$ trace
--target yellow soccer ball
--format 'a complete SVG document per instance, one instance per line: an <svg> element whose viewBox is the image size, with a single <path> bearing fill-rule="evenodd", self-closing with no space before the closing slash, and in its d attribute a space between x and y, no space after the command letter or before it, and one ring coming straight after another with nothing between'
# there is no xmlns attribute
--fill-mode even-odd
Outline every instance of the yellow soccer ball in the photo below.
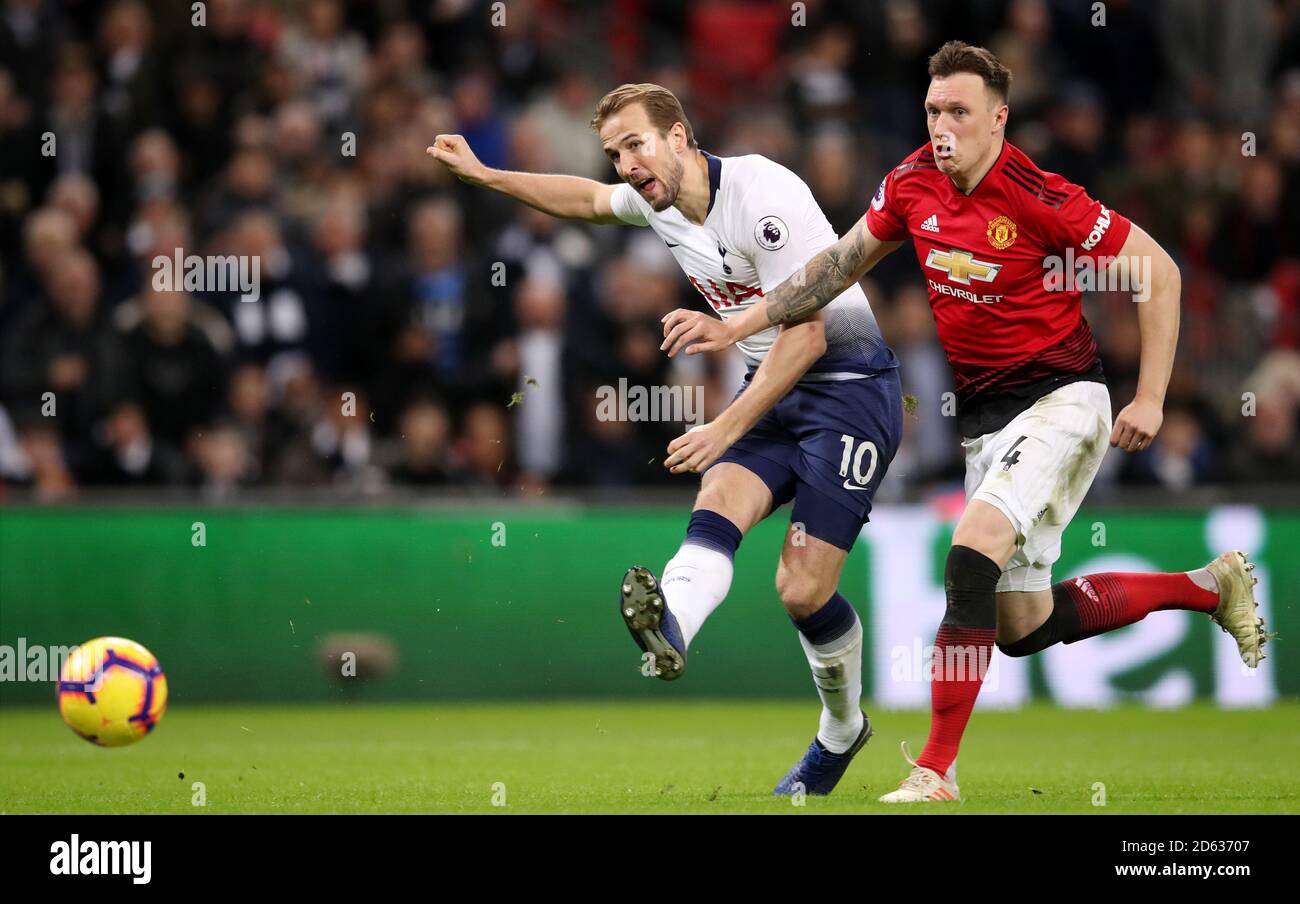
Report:
<svg viewBox="0 0 1300 904"><path fill-rule="evenodd" d="M145 647L133 641L117 637L102 637L84 643L69 655L61 668L57 692L60 711L65 723L79 736L100 746L115 747L133 743L151 732L162 718L167 700L167 680L155 656Z"/></svg>

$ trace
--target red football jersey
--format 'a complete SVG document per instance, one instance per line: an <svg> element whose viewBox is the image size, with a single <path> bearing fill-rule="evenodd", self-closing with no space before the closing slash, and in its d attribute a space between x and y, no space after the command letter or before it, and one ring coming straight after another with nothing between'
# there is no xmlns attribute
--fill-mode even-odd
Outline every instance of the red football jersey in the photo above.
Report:
<svg viewBox="0 0 1300 904"><path fill-rule="evenodd" d="M868 230L882 242L912 239L927 285L939 337L954 373L960 431L970 437L997 430L1047 392L1080 379L1103 381L1096 343L1081 310L1081 295L1072 281L1050 283L1048 274L1075 273L1072 262L1117 255L1130 233L1131 221L1089 197L1084 189L1058 175L1041 171L1022 151L1005 141L999 158L970 195L963 194L937 167L929 144L917 150L884 178L866 215Z"/></svg>

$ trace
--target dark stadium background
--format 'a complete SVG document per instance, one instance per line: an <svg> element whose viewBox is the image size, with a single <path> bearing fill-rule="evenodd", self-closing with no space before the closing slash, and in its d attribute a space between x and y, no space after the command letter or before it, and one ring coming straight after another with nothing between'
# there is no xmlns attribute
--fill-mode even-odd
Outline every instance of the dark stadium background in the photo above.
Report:
<svg viewBox="0 0 1300 904"><path fill-rule="evenodd" d="M1174 255L1183 272L1183 331L1162 434L1148 453L1109 456L1092 498L1118 499L1117 486L1150 485L1166 493L1222 483L1255 498L1300 479L1300 3L1265 0L1130 2L709 2L506 2L500 28L488 3L209 0L206 27L192 27L189 2L2 0L0 17L0 494L61 501L105 487L162 487L224 499L257 488L327 488L342 495L480 493L536 496L548 487L621 492L645 486L689 486L662 469L663 447L683 426L598 421L593 398L598 385L704 384L710 416L731 397L738 370L730 358L674 371L658 349L660 315L701 301L650 231L565 223L453 180L422 152L438 132L463 132L487 165L615 178L587 124L598 96L624 80L660 82L679 93L703 146L717 154L765 153L804 175L838 232L854 223L885 170L924 140L925 58L948 37L987 44L1014 70L1009 136L1045 169L1059 172L1141 224ZM962 472L953 421L939 411L949 378L911 255L904 250L870 273L865 286L918 407L883 492L886 502L957 486ZM188 253L261 255L264 304L240 306L235 296L207 293L160 301L147 292L148 261L180 246ZM1136 315L1125 295L1087 296L1117 410L1131 398L1139 352ZM41 393L56 391L58 417L42 417ZM45 133L57 135L57 155L41 154ZM1257 414L1242 417L1248 391Z"/></svg>
<svg viewBox="0 0 1300 904"><path fill-rule="evenodd" d="M600 419L598 387L700 385L710 418L731 396L743 371L735 355L668 359L659 351L663 313L702 302L652 230L564 223L452 178L423 152L439 132L462 132L487 165L614 178L588 123L598 97L624 80L662 82L680 95L703 147L723 156L762 152L801 173L840 233L861 215L883 173L922 142L926 57L950 37L987 44L1013 68L1010 140L1147 228L1179 261L1184 292L1181 344L1160 437L1150 452L1111 455L1065 541L1057 570L1183 570L1234 546L1260 562L1262 613L1284 636L1300 614L1291 602L1300 519L1300 2L681 3L213 1L192 3L0 0L0 280L0 644L73 644L101 634L136 638L160 656L180 701L654 696L662 689L642 678L609 597L628 564L662 564L680 540L696 478L664 471L665 446L686 424ZM868 275L867 290L917 408L840 586L864 614L867 690L878 706L924 707L929 686L912 677L942 609L942 556L961 497L960 443L942 402L950 379L911 253L904 249ZM1230 706L1264 706L1300 692L1300 669L1282 646L1252 681L1204 621L1166 615L1118 637L1006 665L1007 685L980 698L995 707L1044 696L1062 705L1175 704L1199 698ZM771 575L786 515L778 512L741 545L731 596L703 635L704 653L674 696L806 697L807 671L776 604ZM233 292L155 293L152 261L178 252L259 260L262 299L246 304ZM1135 307L1125 293L1090 293L1085 308L1099 336L1116 412L1132 397L1140 348ZM364 649L367 682L338 682L337 650ZM4 702L45 704L48 687L5 682Z"/></svg>
<svg viewBox="0 0 1300 904"><path fill-rule="evenodd" d="M1111 451L1053 566L1055 580L1104 571L1184 571L1234 547L1251 553L1269 657L1252 671L1208 617L1162 611L1116 633L1017 659L997 653L963 748L962 813L1296 813L1299 809L1300 605L1300 0L865 0L858 2L435 0L0 0L0 775L0 813L489 813L508 784L508 812L790 813L769 791L814 730L818 709L804 654L773 584L788 512L764 520L740 544L730 594L690 646L690 675L670 684L649 678L613 604L628 565L661 566L679 547L698 477L664 472L665 446L686 424L600 419L598 387L701 385L710 419L730 399L744 370L734 355L666 359L659 349L663 313L703 303L652 230L566 223L453 179L424 152L437 133L461 132L488 165L615 179L588 124L598 97L621 82L657 81L680 95L702 147L718 155L765 154L801 174L841 234L863 213L884 173L925 141L926 58L950 38L987 45L1013 69L1009 137L1045 169L1059 172L1147 229L1178 261L1183 285L1181 342L1158 441L1139 455ZM963 498L961 448L942 401L952 386L913 253L902 248L864 282L916 410L839 584L863 622L863 687L876 735L835 797L810 800L809 812L885 812L874 800L906 774L899 741L919 750L930 722L927 657L945 607L944 564ZM117 753L86 745L60 720L52 674L13 677L16 650L49 652L107 635L145 644L167 673L168 713L151 736ZM178 252L260 261L261 301L246 304L231 292L153 293L150 263ZM1137 310L1125 293L1085 295L1117 412L1133 398L1139 355ZM1091 845L1015 844L1018 872L1035 859L1077 879L1112 863L1089 822ZM218 856L214 876L263 846L169 833L187 856L159 850L158 867ZM365 863L418 862L391 846Z"/></svg>

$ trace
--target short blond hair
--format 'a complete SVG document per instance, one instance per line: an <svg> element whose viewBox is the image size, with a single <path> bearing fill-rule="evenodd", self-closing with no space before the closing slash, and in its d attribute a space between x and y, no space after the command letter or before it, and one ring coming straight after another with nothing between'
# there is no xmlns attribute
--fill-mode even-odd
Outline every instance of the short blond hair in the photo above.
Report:
<svg viewBox="0 0 1300 904"><path fill-rule="evenodd" d="M682 123L688 144L692 148L698 147L692 127L675 95L667 89L653 83L623 84L607 93L598 103L590 124L593 130L598 131L606 119L631 104L638 103L643 106L652 124L665 136L675 123Z"/></svg>

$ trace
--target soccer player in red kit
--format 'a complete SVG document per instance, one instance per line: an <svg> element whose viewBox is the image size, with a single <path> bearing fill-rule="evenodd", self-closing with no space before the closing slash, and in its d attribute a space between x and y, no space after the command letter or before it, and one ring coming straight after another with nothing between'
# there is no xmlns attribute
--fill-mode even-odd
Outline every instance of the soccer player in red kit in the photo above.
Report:
<svg viewBox="0 0 1300 904"><path fill-rule="evenodd" d="M946 611L937 633L932 670L932 724L927 744L900 788L881 798L885 803L958 799L954 761L995 642L1006 655L1027 656L1058 642L1073 642L1137 622L1154 610L1183 609L1204 612L1232 636L1246 665L1257 667L1266 637L1253 594L1252 566L1240 551L1225 552L1201 569L1173 574L1105 573L1052 584L1051 566L1059 556L1061 535L1090 487L1108 443L1130 452L1147 448L1159 430L1178 334L1180 274L1173 260L1146 232L1059 175L1044 172L1005 139L1011 74L988 50L953 41L931 57L925 109L930 140L886 176L857 226L744 314L723 322L684 310L665 317L665 350L716 351L774 324L796 323L820 309L906 240L912 238L942 342L956 381L958 425L964 439L967 505L956 526L945 568ZM1093 335L1083 314L1074 272L1107 272L1134 287L1142 352L1137 392L1112 425L1110 399Z"/></svg>

